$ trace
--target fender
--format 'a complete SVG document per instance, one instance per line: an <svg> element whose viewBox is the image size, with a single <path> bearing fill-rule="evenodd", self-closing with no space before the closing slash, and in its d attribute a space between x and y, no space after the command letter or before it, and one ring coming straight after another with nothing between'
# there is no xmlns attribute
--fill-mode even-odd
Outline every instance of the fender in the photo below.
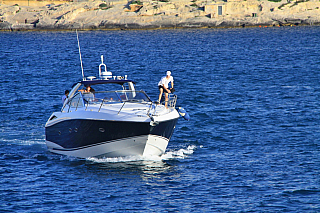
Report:
<svg viewBox="0 0 320 213"><path fill-rule="evenodd" d="M185 109L181 107L178 107L177 112L178 110L179 115L185 119L185 120L189 121L190 120L190 116L189 115Z"/></svg>

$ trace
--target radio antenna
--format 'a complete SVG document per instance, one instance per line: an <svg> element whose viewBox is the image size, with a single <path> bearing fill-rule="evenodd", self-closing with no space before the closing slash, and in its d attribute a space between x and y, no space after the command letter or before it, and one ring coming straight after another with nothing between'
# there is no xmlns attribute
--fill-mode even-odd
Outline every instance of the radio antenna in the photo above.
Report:
<svg viewBox="0 0 320 213"><path fill-rule="evenodd" d="M82 75L83 80L85 80L83 66L81 54L80 44L78 35L77 28L76 30L78 45L79 53L81 65Z"/></svg>

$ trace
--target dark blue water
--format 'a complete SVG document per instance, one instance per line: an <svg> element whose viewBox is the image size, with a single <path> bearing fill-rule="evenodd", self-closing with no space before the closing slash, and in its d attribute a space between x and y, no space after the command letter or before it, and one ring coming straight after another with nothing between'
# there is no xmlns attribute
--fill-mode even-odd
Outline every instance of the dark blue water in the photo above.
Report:
<svg viewBox="0 0 320 213"><path fill-rule="evenodd" d="M165 155L160 158L147 159L137 158L91 159L82 160L48 153L45 145L44 124L52 112L60 109L62 96L65 89L70 89L73 83L81 79L81 72L75 32L0 32L0 72L1 76L0 135L0 212L320 212L320 27L290 27L286 28L218 29L143 31L99 31L79 33L85 76L97 75L100 55L104 55L107 66L115 75L127 75L137 81L137 88L145 90L155 101L158 95L157 82L170 69L174 78L178 104L187 109L191 117L189 123L180 118Z"/></svg>

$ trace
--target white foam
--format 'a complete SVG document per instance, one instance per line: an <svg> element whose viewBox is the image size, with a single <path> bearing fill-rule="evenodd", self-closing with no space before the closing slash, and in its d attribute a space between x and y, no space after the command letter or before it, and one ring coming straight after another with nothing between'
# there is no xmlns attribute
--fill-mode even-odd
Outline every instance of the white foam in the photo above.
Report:
<svg viewBox="0 0 320 213"><path fill-rule="evenodd" d="M45 144L45 140L43 139L38 139L36 138L31 140L15 139L2 139L2 141L7 143L8 144L13 144L26 145L41 144Z"/></svg>
<svg viewBox="0 0 320 213"><path fill-rule="evenodd" d="M194 153L194 152L196 148L196 146L194 145L190 145L185 149L180 149L176 151L172 151L168 152L161 156L162 161L163 160L176 159L182 159Z"/></svg>
<svg viewBox="0 0 320 213"><path fill-rule="evenodd" d="M153 155L147 156L130 156L124 157L104 158L98 158L92 157L86 158L86 160L98 163L112 163L125 162L144 161L150 161L159 162L163 160L178 159L182 159L194 153L196 146L194 145L190 145L185 149L180 149L176 151L170 151L166 153L161 156L151 156Z"/></svg>
<svg viewBox="0 0 320 213"><path fill-rule="evenodd" d="M126 156L128 157L123 157L105 158L98 158L92 157L86 158L86 160L91 161L98 163L112 163L125 162L142 161L161 161L161 158L158 156Z"/></svg>

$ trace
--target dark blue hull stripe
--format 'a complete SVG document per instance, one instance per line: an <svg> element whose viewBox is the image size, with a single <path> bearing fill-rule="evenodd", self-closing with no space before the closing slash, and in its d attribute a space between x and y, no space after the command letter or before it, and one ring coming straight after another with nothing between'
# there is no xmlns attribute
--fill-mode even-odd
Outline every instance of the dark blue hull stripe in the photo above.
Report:
<svg viewBox="0 0 320 213"><path fill-rule="evenodd" d="M100 143L90 145L82 147L74 148L70 149L58 148L52 148L52 150L61 151L76 151L88 148L97 146L106 144L110 143L114 143L124 140L135 140L133 139L138 138L142 136L138 136L136 137L126 138L110 141L108 141ZM159 136L155 136L158 137L159 137L163 139L163 140L167 140L169 139ZM50 140L49 142L51 142ZM54 143L53 141L52 143Z"/></svg>
<svg viewBox="0 0 320 213"><path fill-rule="evenodd" d="M54 143L64 148L63 150L72 150L84 147L94 146L98 144L109 143L127 138L133 138L139 136L144 136L149 134L167 138L165 139L170 140L178 118L172 120L161 122L154 126L150 126L149 122L131 122L113 121L93 120L79 119L65 120L45 128L46 134L46 140L50 142Z"/></svg>

